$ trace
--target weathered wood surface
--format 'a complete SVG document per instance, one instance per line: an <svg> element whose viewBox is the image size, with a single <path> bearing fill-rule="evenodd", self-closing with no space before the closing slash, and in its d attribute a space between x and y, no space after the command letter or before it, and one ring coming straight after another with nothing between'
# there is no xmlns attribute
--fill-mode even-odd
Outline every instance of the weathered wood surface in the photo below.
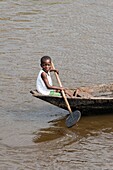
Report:
<svg viewBox="0 0 113 170"><path fill-rule="evenodd" d="M73 111L77 109L79 109L84 115L87 114L91 114L96 113L94 114L100 113L98 114L107 113L113 113L113 84L106 85L102 84L104 85L96 85L92 87L81 87L77 89L79 89L76 96L72 98L68 98L69 103ZM31 91L31 92L33 96L50 103L54 105L67 110L67 108L64 100L60 95L59 97L53 96L48 96L42 95L35 90L33 91ZM73 92L75 92L76 91L74 88Z"/></svg>

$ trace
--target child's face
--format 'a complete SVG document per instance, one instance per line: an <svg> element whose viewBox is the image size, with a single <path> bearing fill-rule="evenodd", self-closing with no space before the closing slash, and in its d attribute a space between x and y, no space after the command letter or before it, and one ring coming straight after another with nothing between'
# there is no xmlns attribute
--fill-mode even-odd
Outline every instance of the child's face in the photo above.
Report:
<svg viewBox="0 0 113 170"><path fill-rule="evenodd" d="M46 72L50 71L51 67L51 61L48 59L46 60L45 61L41 63L41 66L45 72Z"/></svg>

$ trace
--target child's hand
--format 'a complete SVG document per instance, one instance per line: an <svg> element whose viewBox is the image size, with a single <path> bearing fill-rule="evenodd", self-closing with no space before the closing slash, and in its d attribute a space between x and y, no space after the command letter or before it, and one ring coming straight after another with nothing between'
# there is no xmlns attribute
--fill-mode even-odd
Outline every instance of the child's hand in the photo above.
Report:
<svg viewBox="0 0 113 170"><path fill-rule="evenodd" d="M59 73L59 71L55 69L51 69L50 72L54 72L53 71L57 73L58 75Z"/></svg>
<svg viewBox="0 0 113 170"><path fill-rule="evenodd" d="M55 73L59 74L59 71L55 69L54 72L57 72Z"/></svg>

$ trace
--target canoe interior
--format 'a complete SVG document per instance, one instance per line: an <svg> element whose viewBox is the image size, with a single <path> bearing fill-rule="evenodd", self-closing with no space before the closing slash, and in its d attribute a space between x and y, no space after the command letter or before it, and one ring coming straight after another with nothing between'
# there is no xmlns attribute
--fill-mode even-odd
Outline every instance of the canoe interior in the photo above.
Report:
<svg viewBox="0 0 113 170"><path fill-rule="evenodd" d="M108 113L113 113L113 84L108 84L110 85L101 84L103 85L96 85L92 87L81 87L78 89L84 93L79 93L81 94L73 98L68 98L69 103L73 111L77 109L81 111L83 115L95 114ZM58 96L60 97L52 96L48 96L42 95L35 90L30 92L33 93L31 94L35 97L50 103L54 105L64 109L67 110L67 108L65 102L62 97ZM77 90L75 89L70 89L74 92ZM81 95L82 94L84 95Z"/></svg>
<svg viewBox="0 0 113 170"><path fill-rule="evenodd" d="M113 84L105 85L107 84L102 84L100 85L95 85L92 87L88 86L90 87L80 87L80 89L89 93L93 95L91 96L97 97L101 96L99 97L103 96L108 97L113 97Z"/></svg>

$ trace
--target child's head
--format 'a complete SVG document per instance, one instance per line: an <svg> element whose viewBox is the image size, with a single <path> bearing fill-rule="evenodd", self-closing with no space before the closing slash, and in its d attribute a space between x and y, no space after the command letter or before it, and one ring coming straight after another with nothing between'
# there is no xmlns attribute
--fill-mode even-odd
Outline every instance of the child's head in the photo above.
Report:
<svg viewBox="0 0 113 170"><path fill-rule="evenodd" d="M50 71L51 67L51 58L48 56L43 56L41 59L41 66L45 72L46 72Z"/></svg>
<svg viewBox="0 0 113 170"><path fill-rule="evenodd" d="M41 59L41 64L42 64L47 60L49 60L51 63L51 58L48 56L43 56Z"/></svg>

